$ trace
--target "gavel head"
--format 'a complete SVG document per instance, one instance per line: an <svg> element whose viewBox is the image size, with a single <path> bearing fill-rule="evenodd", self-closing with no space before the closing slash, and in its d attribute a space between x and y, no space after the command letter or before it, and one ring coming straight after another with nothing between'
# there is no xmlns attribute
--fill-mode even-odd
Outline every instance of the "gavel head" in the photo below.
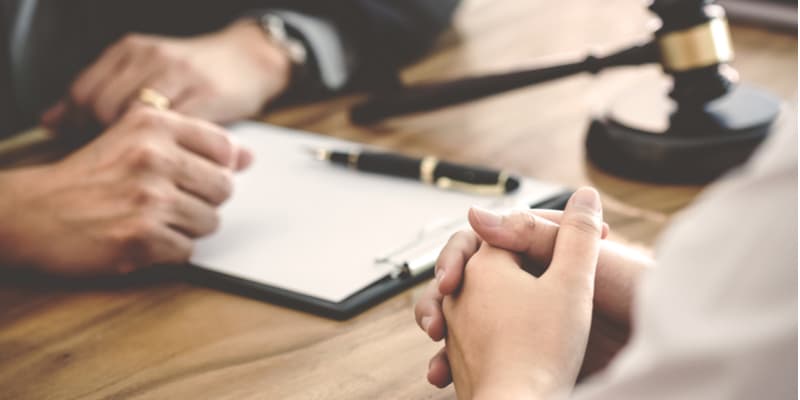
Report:
<svg viewBox="0 0 800 400"><path fill-rule="evenodd" d="M654 0L649 7L660 19L662 24L655 34L662 67L666 73L674 77L674 85L670 96L682 107L698 107L727 93L738 79L738 74L728 63L732 61L734 56L725 10L711 0Z"/></svg>

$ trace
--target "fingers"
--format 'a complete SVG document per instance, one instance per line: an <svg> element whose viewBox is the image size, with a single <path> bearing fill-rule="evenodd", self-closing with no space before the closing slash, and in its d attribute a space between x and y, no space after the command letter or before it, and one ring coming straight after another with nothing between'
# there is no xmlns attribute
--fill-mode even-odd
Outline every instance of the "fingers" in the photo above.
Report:
<svg viewBox="0 0 800 400"><path fill-rule="evenodd" d="M142 63L129 57L126 64L113 76L103 77L103 84L98 87L95 94L86 107L91 110L95 118L103 124L108 125L117 120L136 98L138 92L156 71L154 70L155 66L150 63Z"/></svg>
<svg viewBox="0 0 800 400"><path fill-rule="evenodd" d="M600 249L600 238L602 231L602 208L599 195L594 188L581 188L573 194L566 207L555 243L553 260L549 268L549 274L576 284L581 283L585 284L587 288L593 288L596 268Z"/></svg>
<svg viewBox="0 0 800 400"><path fill-rule="evenodd" d="M178 104L194 80L189 63L184 55L173 46L168 39L136 34L130 34L112 46L101 55L96 62L82 72L71 86L66 107L67 112L60 115L61 121L54 121L54 117L59 116L52 110L41 118L49 124L63 125L65 117L79 121L92 117L103 124L109 125L115 121L136 103L140 91L145 88L151 88L167 98L174 104Z"/></svg>
<svg viewBox="0 0 800 400"><path fill-rule="evenodd" d="M201 199L207 203L214 206L220 205L230 197L233 191L233 177L232 172L228 169L214 164L206 159L187 151L182 151L178 157L177 165L172 173L177 185L180 189L189 193Z"/></svg>
<svg viewBox="0 0 800 400"><path fill-rule="evenodd" d="M479 236L488 243L496 247L523 254L531 259L543 262L550 260L559 226L526 210L513 212L507 215L500 215L474 206L469 212L468 218L472 227Z"/></svg>
<svg viewBox="0 0 800 400"><path fill-rule="evenodd" d="M251 166L254 160L254 155L251 150L245 147L238 147L237 162L235 168L237 172L243 171Z"/></svg>
<svg viewBox="0 0 800 400"><path fill-rule="evenodd" d="M443 296L440 294L435 281L431 281L426 288L422 296L417 302L414 309L416 322L421 329L426 332L431 339L435 341L443 340L445 333L445 323L442 308L442 302Z"/></svg>
<svg viewBox="0 0 800 400"><path fill-rule="evenodd" d="M67 104L65 100L61 100L42 114L41 120L41 124L52 131L56 131L60 126L61 122L64 118L67 110Z"/></svg>
<svg viewBox="0 0 800 400"><path fill-rule="evenodd" d="M179 146L188 151L204 158L215 164L238 171L248 167L253 162L253 156L250 151L237 144L231 135L224 129L212 123L196 119L184 117L169 111L161 111L145 105L137 105L125 116L131 123L140 125L142 129L158 130L160 134L171 135Z"/></svg>
<svg viewBox="0 0 800 400"><path fill-rule="evenodd" d="M443 249L438 258L435 267L435 274L438 285L438 291L443 295L448 295L454 293L458 288L462 281L464 267L471 256L477 252L480 245L480 238L472 231L465 230L458 232L451 237Z"/></svg>
<svg viewBox="0 0 800 400"><path fill-rule="evenodd" d="M563 211L559 210L543 209L532 209L528 211L540 217L550 221L556 224L560 224L561 219L563 215ZM610 232L610 226L604 222L603 225L602 239L606 239Z"/></svg>
<svg viewBox="0 0 800 400"><path fill-rule="evenodd" d="M80 108L85 108L89 106L106 79L111 76L125 64L127 57L123 40L104 51L97 61L81 73L70 88L69 98L72 103Z"/></svg>
<svg viewBox="0 0 800 400"><path fill-rule="evenodd" d="M194 153L204 157L216 164L234 169L238 167L240 163L240 157L245 157L244 152L233 140L229 134L223 128L208 122L193 119L187 120L180 126L173 130L177 143L186 149Z"/></svg>
<svg viewBox="0 0 800 400"><path fill-rule="evenodd" d="M555 241L563 215L563 211L549 210L518 210L506 215L502 215L474 206L469 213L469 220L472 227L481 238L493 246L523 254L532 260L544 263L548 263L552 258ZM609 230L608 225L603 223L603 238L607 235Z"/></svg>
<svg viewBox="0 0 800 400"><path fill-rule="evenodd" d="M190 238L199 238L213 233L218 227L220 222L219 217L214 207L203 201L193 196L178 190L174 195L174 207L170 215L167 220L169 225Z"/></svg>
<svg viewBox="0 0 800 400"><path fill-rule="evenodd" d="M193 242L187 237L176 231L165 226L163 226L154 233L148 250L150 265L169 264L181 264L188 261L193 251Z"/></svg>
<svg viewBox="0 0 800 400"><path fill-rule="evenodd" d="M446 349L442 348L430 361L427 377L428 381L436 387L443 388L449 385L452 381L450 366L447 356Z"/></svg>
<svg viewBox="0 0 800 400"><path fill-rule="evenodd" d="M121 259L117 266L118 273L130 273L140 268L166 264L182 264L190 259L193 249L193 242L187 237L164 224L147 220L136 220L126 229L124 249L121 253Z"/></svg>
<svg viewBox="0 0 800 400"><path fill-rule="evenodd" d="M481 243L479 250L470 258L465 269L475 268L486 269L491 269L493 273L497 268L501 268L505 266L513 268L524 268L522 258L519 253L511 251L491 245L489 242L485 241Z"/></svg>

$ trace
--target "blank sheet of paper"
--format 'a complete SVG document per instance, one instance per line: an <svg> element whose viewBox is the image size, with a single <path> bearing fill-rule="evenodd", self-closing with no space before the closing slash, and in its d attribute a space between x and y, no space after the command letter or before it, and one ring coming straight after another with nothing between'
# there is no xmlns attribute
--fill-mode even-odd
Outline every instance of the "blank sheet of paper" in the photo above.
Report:
<svg viewBox="0 0 800 400"><path fill-rule="evenodd" d="M425 229L466 219L468 209L472 204L492 208L524 207L562 192L562 187L525 179L520 189L512 196L491 197L439 190L416 181L360 172L316 160L309 154L308 148L359 149L360 145L335 139L248 121L231 128L239 142L253 150L256 162L246 171L237 175L234 195L221 209L222 224L218 232L198 242L192 261L194 265L233 276L293 291L333 302L339 302L387 275L391 270L390 266L374 261L415 240Z"/></svg>

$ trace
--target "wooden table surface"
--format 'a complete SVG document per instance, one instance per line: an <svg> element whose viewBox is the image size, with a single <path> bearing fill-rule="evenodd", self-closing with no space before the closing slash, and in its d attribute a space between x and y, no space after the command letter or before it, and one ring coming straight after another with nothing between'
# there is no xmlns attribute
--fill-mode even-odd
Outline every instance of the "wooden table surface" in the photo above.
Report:
<svg viewBox="0 0 800 400"><path fill-rule="evenodd" d="M439 348L427 340L416 328L411 311L422 286L409 290L348 321L338 322L170 279L139 280L126 284L117 283L77 285L56 281L19 281L6 279L0 283L0 399L154 398L311 399L453 399L453 389L437 390L424 381L428 359ZM613 70L594 78L583 75L430 114L396 119L373 128L357 128L347 122L346 111L358 97L341 98L273 113L266 121L405 151L434 154L444 158L508 168L544 180L575 186L590 184L600 189L615 238L649 248L667 221L699 192L699 187L654 185L623 180L592 169L584 159L583 141L589 117L631 86L648 87L661 79L658 66ZM419 81L499 70L581 54L585 49L608 50L648 37L647 23L651 17L638 0L579 1L509 0L466 0L455 21L455 31L446 35L435 53L403 72L407 81ZM797 94L797 43L795 35L742 26L732 27L737 58L734 65L745 80L771 90L786 100Z"/></svg>

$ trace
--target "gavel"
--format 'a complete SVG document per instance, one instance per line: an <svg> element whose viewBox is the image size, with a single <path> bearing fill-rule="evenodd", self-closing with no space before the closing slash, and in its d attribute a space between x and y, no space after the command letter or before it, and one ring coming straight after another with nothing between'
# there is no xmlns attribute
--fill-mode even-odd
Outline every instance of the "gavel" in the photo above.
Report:
<svg viewBox="0 0 800 400"><path fill-rule="evenodd" d="M738 73L729 65L734 55L727 19L723 8L710 0L654 0L648 7L662 21L650 41L632 46L605 56L590 55L581 60L564 64L413 86L378 94L351 109L351 120L358 124L371 124L393 116L433 110L580 73L597 73L607 68L658 63L673 82L669 96L677 106L669 117L670 125L665 132L654 132L616 120L612 117L596 118L592 121L587 138L587 155L600 167L613 173L631 178L670 183L701 183L715 178L730 168L743 162L766 136L779 111L779 102L774 96L754 88L738 84Z"/></svg>

